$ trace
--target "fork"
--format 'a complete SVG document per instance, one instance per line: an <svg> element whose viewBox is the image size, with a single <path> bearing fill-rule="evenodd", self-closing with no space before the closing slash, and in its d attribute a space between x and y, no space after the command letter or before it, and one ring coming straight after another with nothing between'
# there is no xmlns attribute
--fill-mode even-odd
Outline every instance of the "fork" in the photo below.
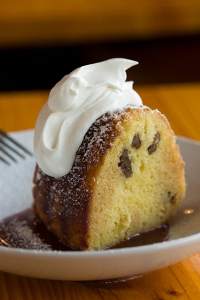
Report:
<svg viewBox="0 0 200 300"><path fill-rule="evenodd" d="M8 135L7 133L0 129L0 160L5 163L5 164L10 165L10 163L9 159L13 161L13 162L17 162L17 160L13 154L23 159L25 159L25 154L32 156L32 153L17 141Z"/></svg>

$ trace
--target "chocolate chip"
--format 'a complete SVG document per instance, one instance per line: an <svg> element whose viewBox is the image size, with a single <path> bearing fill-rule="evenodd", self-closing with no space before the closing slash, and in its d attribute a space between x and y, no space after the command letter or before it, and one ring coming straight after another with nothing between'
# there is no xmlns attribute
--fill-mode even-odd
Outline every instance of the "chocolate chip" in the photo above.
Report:
<svg viewBox="0 0 200 300"><path fill-rule="evenodd" d="M137 149L139 149L141 145L141 141L138 133L134 135L132 142L132 146Z"/></svg>
<svg viewBox="0 0 200 300"><path fill-rule="evenodd" d="M160 139L160 134L161 133L157 132L154 137L153 143L149 146L147 150L148 150L149 155L150 155L154 152L156 151L158 143L159 143Z"/></svg>
<svg viewBox="0 0 200 300"><path fill-rule="evenodd" d="M122 171L127 178L132 176L133 172L132 170L131 161L128 155L128 150L126 149L124 149L122 153L122 154L119 159L120 159L120 162L118 164L119 167L121 167Z"/></svg>
<svg viewBox="0 0 200 300"><path fill-rule="evenodd" d="M176 194L172 195L170 191L168 193L168 197L170 201L172 204L176 202Z"/></svg>
<svg viewBox="0 0 200 300"><path fill-rule="evenodd" d="M176 195L173 195L170 199L171 204L172 203L175 203L176 201Z"/></svg>

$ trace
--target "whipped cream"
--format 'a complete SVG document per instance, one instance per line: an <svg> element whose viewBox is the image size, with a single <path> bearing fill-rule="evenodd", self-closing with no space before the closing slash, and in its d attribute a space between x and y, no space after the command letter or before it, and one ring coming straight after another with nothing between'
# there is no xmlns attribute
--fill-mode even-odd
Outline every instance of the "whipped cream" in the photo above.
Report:
<svg viewBox="0 0 200 300"><path fill-rule="evenodd" d="M126 70L138 63L129 59L116 58L94 64L84 66L77 69L65 76L54 86L50 92L48 101L41 110L36 124L34 140L34 147L36 160L39 166L48 176L59 177L66 175L72 167L76 153L81 144L86 133L95 120L106 112L111 112L129 105L139 106L143 104L139 95L132 88L133 82L126 82Z"/></svg>

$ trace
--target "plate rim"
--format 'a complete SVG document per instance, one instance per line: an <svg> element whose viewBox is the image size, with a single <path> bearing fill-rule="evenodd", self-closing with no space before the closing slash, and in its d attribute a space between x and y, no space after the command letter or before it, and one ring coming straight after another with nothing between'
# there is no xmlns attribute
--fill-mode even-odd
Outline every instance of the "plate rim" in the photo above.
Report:
<svg viewBox="0 0 200 300"><path fill-rule="evenodd" d="M190 257L196 254L200 251L200 232L193 234L187 236L148 245L144 245L125 248L115 249L100 250L82 251L63 251L41 250L37 250L13 248L8 248L4 246L0 246L0 262L6 257L9 261L9 257L16 258L27 258L31 257L34 261L38 261L42 259L47 262L50 258L56 261L63 261L65 262L70 261L74 262L77 260L85 262L91 260L95 261L97 265L102 259L105 261L115 261L117 257L124 260L128 258L135 259L133 258L139 256L144 257L144 255L148 254L151 256L159 252L160 254L164 253L168 250L173 252L175 248L177 250L189 245L195 245L195 250L189 255L184 254L186 258ZM35 276L33 277L47 279L70 280L97 280L93 278L69 278L69 275L65 278L57 276L41 276L43 277L33 275ZM191 144L200 146L200 141L195 140L185 137L181 136L177 136L177 143L179 147L179 141ZM5 266L2 271L9 272L15 274L27 276L32 277L28 272L22 272L22 274L18 271L5 270L6 268ZM183 258L178 259L178 254L176 254L176 260L174 263L181 261ZM108 279L112 277L103 276L103 277L99 279ZM155 267L152 271L163 267L163 264L159 267ZM169 262L166 266L172 265ZM0 271L2 268L0 265Z"/></svg>

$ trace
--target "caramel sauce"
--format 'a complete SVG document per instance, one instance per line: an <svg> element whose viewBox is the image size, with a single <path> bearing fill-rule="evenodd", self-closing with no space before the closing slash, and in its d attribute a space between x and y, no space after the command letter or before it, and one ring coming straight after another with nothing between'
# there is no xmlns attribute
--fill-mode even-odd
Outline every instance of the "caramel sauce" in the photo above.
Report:
<svg viewBox="0 0 200 300"><path fill-rule="evenodd" d="M0 245L7 247L16 248L26 249L43 250L49 250L72 251L72 249L60 241L54 234L47 230L41 221L33 214L31 209L28 209L17 214L10 216L3 220L0 224ZM154 229L149 230L143 233L135 235L127 240L107 249L124 248L145 245L162 242L168 239L168 225L165 224Z"/></svg>

